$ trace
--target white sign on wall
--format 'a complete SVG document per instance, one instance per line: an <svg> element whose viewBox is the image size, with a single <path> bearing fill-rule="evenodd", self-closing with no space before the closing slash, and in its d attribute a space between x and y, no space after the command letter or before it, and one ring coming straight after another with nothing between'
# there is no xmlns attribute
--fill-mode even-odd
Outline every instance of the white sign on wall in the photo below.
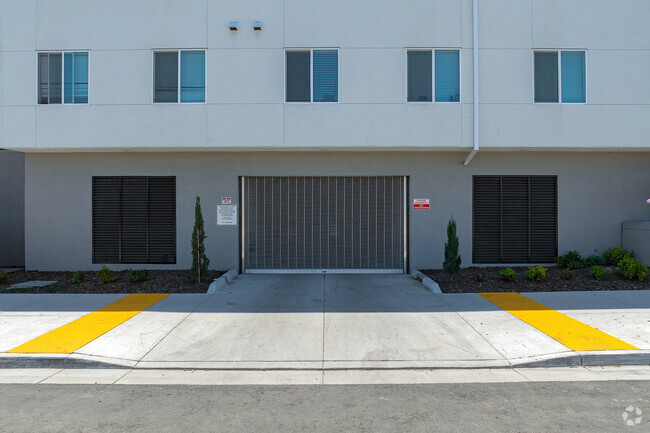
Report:
<svg viewBox="0 0 650 433"><path fill-rule="evenodd" d="M224 205L228 205L232 204L232 200L231 197L222 197L221 204Z"/></svg>
<svg viewBox="0 0 650 433"><path fill-rule="evenodd" d="M420 210L426 210L430 208L430 199L426 198L428 199L414 199L413 204L413 209Z"/></svg>
<svg viewBox="0 0 650 433"><path fill-rule="evenodd" d="M237 205L217 205L217 225L237 225Z"/></svg>

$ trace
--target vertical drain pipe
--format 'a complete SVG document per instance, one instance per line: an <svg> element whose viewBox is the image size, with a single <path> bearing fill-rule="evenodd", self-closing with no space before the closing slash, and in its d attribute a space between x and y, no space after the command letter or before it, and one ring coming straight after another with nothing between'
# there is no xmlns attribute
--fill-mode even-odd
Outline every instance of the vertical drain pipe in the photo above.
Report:
<svg viewBox="0 0 650 433"><path fill-rule="evenodd" d="M478 18L478 0L473 0L473 149L463 163L463 165L467 167L479 150L479 85L479 38L478 29L479 25Z"/></svg>

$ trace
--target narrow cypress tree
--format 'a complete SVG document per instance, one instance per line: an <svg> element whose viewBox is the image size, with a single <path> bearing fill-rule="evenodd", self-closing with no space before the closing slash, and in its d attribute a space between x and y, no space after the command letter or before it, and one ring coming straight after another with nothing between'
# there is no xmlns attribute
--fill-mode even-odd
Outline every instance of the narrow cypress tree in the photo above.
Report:
<svg viewBox="0 0 650 433"><path fill-rule="evenodd" d="M457 235L456 223L452 216L447 227L447 235L448 239L445 245L445 259L443 265L444 270L452 277L460 273L461 258L458 251L459 247L459 241Z"/></svg>
<svg viewBox="0 0 650 433"><path fill-rule="evenodd" d="M205 254L205 248L204 241L206 237L204 226L204 222L201 209L200 199L197 195L196 199L195 212L195 220L191 243L192 247L192 262L191 275L200 283L202 276L207 277L208 268L209 264L209 260Z"/></svg>

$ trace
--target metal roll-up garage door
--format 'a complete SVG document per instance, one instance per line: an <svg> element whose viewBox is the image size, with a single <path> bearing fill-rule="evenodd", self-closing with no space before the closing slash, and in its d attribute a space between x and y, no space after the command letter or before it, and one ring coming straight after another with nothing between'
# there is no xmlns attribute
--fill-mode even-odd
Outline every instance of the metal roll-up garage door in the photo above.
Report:
<svg viewBox="0 0 650 433"><path fill-rule="evenodd" d="M312 272L321 270L344 272L405 272L406 194L406 178L395 176L383 177L246 177L242 179L242 240L243 256L242 265L245 272Z"/></svg>

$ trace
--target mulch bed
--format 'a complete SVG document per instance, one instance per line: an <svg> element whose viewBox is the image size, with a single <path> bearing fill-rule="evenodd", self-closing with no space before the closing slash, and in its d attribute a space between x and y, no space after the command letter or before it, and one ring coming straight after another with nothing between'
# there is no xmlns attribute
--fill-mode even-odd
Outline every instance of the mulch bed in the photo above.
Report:
<svg viewBox="0 0 650 433"><path fill-rule="evenodd" d="M502 281L499 272L504 267L473 267L461 269L461 273L452 279L444 270L422 270L422 272L438 283L443 293L508 292L544 292L567 291L598 291L621 290L650 290L650 276L643 281L625 279L617 275L617 269L613 267L605 267L605 276L603 280L598 281L589 276L590 268L576 270L572 270L572 275L570 279L565 279L563 275L563 269L555 266L547 268L546 277L543 281L531 281L526 278L528 267L512 267L516 274L514 281Z"/></svg>
<svg viewBox="0 0 650 433"><path fill-rule="evenodd" d="M188 270L150 270L147 280L133 283L128 277L128 271L113 271L118 281L98 286L96 272L90 271L84 272L85 278L85 283L73 283L72 279L75 272L58 272L20 271L8 273L8 282L0 285L0 294L7 293L64 293L87 294L136 293L206 293L211 282L222 275L224 271L210 271L209 275L199 283L192 281ZM42 288L7 290L13 284L35 280L42 281L59 281L54 285Z"/></svg>

